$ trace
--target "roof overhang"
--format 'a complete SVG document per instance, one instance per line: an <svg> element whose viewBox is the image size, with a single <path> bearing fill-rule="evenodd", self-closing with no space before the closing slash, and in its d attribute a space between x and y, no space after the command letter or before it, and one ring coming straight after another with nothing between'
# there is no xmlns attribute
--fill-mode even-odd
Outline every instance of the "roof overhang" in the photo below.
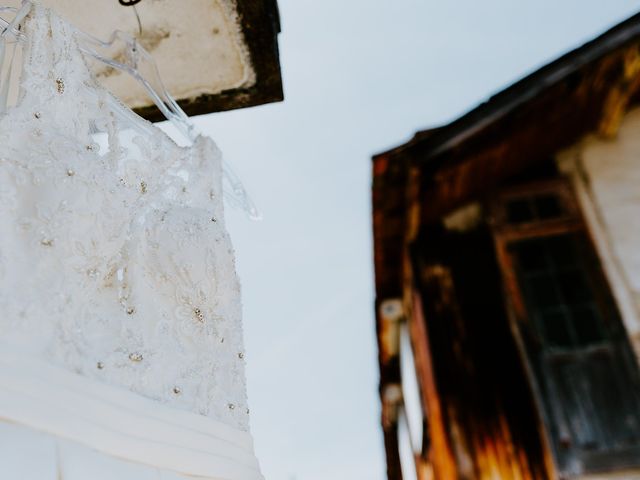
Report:
<svg viewBox="0 0 640 480"><path fill-rule="evenodd" d="M407 144L374 157L374 163L399 162L419 169L421 178L420 192L425 220L435 220L539 161L548 159L560 150L574 144L587 135L592 134L614 137L625 112L640 100L640 13L613 28L594 40L563 56L502 91L465 115L446 126L419 133Z"/></svg>
<svg viewBox="0 0 640 480"><path fill-rule="evenodd" d="M102 39L107 39L114 30L122 30L140 39L141 44L154 56L162 79L169 91L189 115L195 115L258 105L283 100L277 38L280 28L276 0L141 0L133 7L121 6L118 0L41 0L45 5L50 6L83 30ZM141 86L131 77L118 71L105 69L100 75L101 80L115 95L144 116L153 120L163 118L157 108L153 106ZM17 0L6 2L18 4Z"/></svg>

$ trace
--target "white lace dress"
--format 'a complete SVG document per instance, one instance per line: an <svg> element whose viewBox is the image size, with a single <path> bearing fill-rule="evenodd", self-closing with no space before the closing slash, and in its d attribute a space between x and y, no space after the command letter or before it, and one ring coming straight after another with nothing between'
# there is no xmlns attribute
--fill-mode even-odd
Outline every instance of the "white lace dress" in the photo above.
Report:
<svg viewBox="0 0 640 480"><path fill-rule="evenodd" d="M0 118L0 478L32 480L172 479L199 478L234 480L261 480L248 429L249 412L245 393L240 294L231 244L224 225L220 153L211 139L201 136L191 148L179 147L159 129L132 113L97 83L79 50L74 29L48 9L36 5L22 26L29 39L23 67L20 102Z"/></svg>

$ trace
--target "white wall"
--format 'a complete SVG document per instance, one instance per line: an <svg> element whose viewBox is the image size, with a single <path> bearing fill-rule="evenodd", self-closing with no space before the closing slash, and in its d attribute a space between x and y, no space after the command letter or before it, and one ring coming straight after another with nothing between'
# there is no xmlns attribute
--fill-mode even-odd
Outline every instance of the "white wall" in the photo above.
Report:
<svg viewBox="0 0 640 480"><path fill-rule="evenodd" d="M640 108L627 113L616 138L610 139L591 137L587 138L558 156L558 162L562 170L568 174L573 182L582 208L622 315L624 322L637 354L640 358Z"/></svg>

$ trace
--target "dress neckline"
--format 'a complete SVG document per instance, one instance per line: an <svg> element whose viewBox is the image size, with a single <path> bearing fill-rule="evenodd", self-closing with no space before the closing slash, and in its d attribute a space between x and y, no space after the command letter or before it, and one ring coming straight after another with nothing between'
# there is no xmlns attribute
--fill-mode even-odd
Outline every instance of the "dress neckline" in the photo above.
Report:
<svg viewBox="0 0 640 480"><path fill-rule="evenodd" d="M137 130L146 130L153 136L161 138L162 142L169 145L175 153L170 157L177 158L190 154L208 138L199 133L190 145L183 146L178 144L170 135L153 123L138 114L98 80L86 61L85 54L80 47L78 37L80 30L74 25L54 11L34 1L31 10L25 19L25 30L27 34L27 45L21 68L21 77L26 73L41 72L44 67L36 59L43 54L52 65L54 61L72 64L75 69L81 69L79 73L83 83L100 96L106 98L110 107L118 113L121 118L125 118ZM66 89L65 79L55 77L56 89ZM24 99L20 98L14 108L20 107ZM29 89L23 89L23 94L28 95ZM65 46L57 51L59 45Z"/></svg>

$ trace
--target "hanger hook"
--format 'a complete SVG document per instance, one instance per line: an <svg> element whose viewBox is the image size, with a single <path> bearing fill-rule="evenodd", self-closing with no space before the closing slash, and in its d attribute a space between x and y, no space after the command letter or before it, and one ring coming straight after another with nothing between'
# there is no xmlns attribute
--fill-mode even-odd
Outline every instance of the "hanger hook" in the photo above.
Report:
<svg viewBox="0 0 640 480"><path fill-rule="evenodd" d="M141 21L140 16L137 9L134 4L133 8L136 18L138 24L139 32L139 36L141 37L143 32L142 31L142 25ZM139 1L141 0L137 0Z"/></svg>
<svg viewBox="0 0 640 480"><path fill-rule="evenodd" d="M128 7L130 6L133 7L136 17L139 29L139 35L142 36L142 26L141 22L140 17L136 8L136 5L142 1L143 0L119 0L119 4L123 6Z"/></svg>

